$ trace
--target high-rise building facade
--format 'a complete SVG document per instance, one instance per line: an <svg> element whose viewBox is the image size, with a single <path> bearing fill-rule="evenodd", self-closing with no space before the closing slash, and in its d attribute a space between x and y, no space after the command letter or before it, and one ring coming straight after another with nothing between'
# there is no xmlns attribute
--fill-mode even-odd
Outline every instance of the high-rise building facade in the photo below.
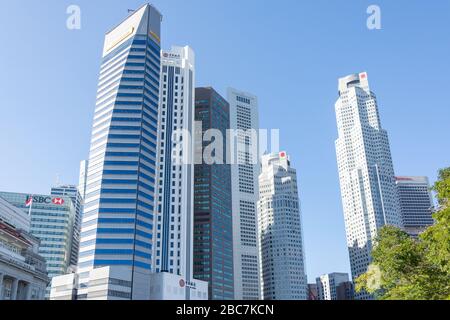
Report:
<svg viewBox="0 0 450 320"><path fill-rule="evenodd" d="M157 132L159 101L160 71L160 37L161 15L152 5L145 5L132 13L121 23L106 34L99 79L87 176L78 267L79 281L78 299L145 299L149 298L150 274L153 269L152 261L154 218L154 206ZM109 284L108 289L98 284L104 282Z"/></svg>
<svg viewBox="0 0 450 320"><path fill-rule="evenodd" d="M259 245L257 229L257 205L259 197L258 180L260 167L258 149L258 134L259 130L258 101L256 96L229 87L227 96L230 107L230 124L233 136L233 143L230 147L231 151L232 197L233 227L233 250L234 272L234 299L239 300L256 300L261 299L259 265Z"/></svg>
<svg viewBox="0 0 450 320"><path fill-rule="evenodd" d="M75 207L75 219L73 229L73 238L71 244L71 255L70 264L75 270L78 260L79 246L80 240L81 218L83 206L82 205L82 199L77 187L78 186L66 185L62 185L57 187L53 187L51 190L51 196L65 196L70 197Z"/></svg>
<svg viewBox="0 0 450 320"><path fill-rule="evenodd" d="M181 276L187 281L191 281L193 274L193 226L194 222L193 205L194 186L193 188L194 169L193 158L194 152L192 138L194 126L195 62L194 51L189 47L178 47L174 46L168 51L162 51L161 58L161 73L160 104L158 138L158 157L156 197L155 208L156 224L156 251L154 255L155 272L165 272Z"/></svg>
<svg viewBox="0 0 450 320"><path fill-rule="evenodd" d="M4 199L16 207L22 210L25 214L30 215L31 222L30 231L31 235L39 239L40 241L38 253L45 258L47 265L48 276L52 278L66 273L71 265L71 260L73 249L72 243L76 216L76 208L70 197L62 196L55 196L5 192L0 192L0 197ZM50 289L48 286L46 297L48 298L50 293Z"/></svg>
<svg viewBox="0 0 450 320"><path fill-rule="evenodd" d="M318 294L318 300L353 300L353 286L349 279L349 275L346 273L329 273L316 278L316 282Z"/></svg>
<svg viewBox="0 0 450 320"><path fill-rule="evenodd" d="M216 129L224 139L230 126L229 103L212 88L196 88L195 95L195 120L201 123L201 129L197 126L195 130L195 157L194 192L194 278L209 282L209 298L213 300L229 300L234 298L233 255L233 227L231 185L231 174L230 165L226 163L227 145L223 142L223 148L219 147L208 153L208 147L214 138L209 136L210 129Z"/></svg>
<svg viewBox="0 0 450 320"><path fill-rule="evenodd" d="M428 227L433 225L434 221L432 216L433 208L434 207L428 178L421 176L404 176L400 177L396 177L396 183L400 204L402 219L405 231L412 236L416 237Z"/></svg>
<svg viewBox="0 0 450 320"><path fill-rule="evenodd" d="M338 138L336 142L337 159L348 246L353 280L366 271L371 261L371 254L373 243L379 229L385 225L402 226L401 218L396 190L393 166L387 132L381 126L375 94L369 89L368 74L364 72L359 74L355 74L339 79L339 97L335 105L338 131ZM355 296L359 299L369 299L372 297L364 292Z"/></svg>
<svg viewBox="0 0 450 320"><path fill-rule="evenodd" d="M258 212L262 282L264 300L308 300L307 279L305 269L305 264L300 206L298 192L296 171L291 165L290 160L286 152L263 155L261 163L262 169L259 178L259 195Z"/></svg>
<svg viewBox="0 0 450 320"><path fill-rule="evenodd" d="M344 282L343 282L338 285L336 290L337 294L337 300L354 300L355 298L355 290L354 285L352 281L346 281Z"/></svg>

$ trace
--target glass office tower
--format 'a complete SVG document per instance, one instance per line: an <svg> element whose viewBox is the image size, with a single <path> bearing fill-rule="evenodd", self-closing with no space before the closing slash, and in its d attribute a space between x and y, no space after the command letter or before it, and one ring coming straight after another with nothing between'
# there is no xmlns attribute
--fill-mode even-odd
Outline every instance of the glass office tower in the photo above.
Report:
<svg viewBox="0 0 450 320"><path fill-rule="evenodd" d="M404 228L407 233L416 239L424 230L435 223L432 216L434 209L432 194L430 188L429 179L424 176L403 176L395 178Z"/></svg>
<svg viewBox="0 0 450 320"><path fill-rule="evenodd" d="M202 128L196 127L196 161L194 177L194 278L209 282L209 298L213 300L225 300L234 299L233 256L233 241L231 189L231 169L229 164L207 164L212 159L202 159L201 154L210 143L197 139L197 135L204 133L211 129L215 129L221 132L222 137L226 137L226 130L230 128L229 103L212 88L196 88L195 97L195 120L201 122ZM215 151L215 159L221 159L225 163L226 143L222 149L218 148ZM202 162L198 162L199 154Z"/></svg>
<svg viewBox="0 0 450 320"><path fill-rule="evenodd" d="M156 150L160 76L160 35L161 15L152 5L145 5L132 13L128 18L106 34L98 87L86 184L86 193L81 232L80 252L78 266L79 282L78 299L148 299L150 292L150 275L152 267Z"/></svg>
<svg viewBox="0 0 450 320"><path fill-rule="evenodd" d="M52 187L51 192L51 196L65 196L70 197L75 207L76 211L75 219L73 229L73 237L71 247L71 252L70 265L76 268L77 263L78 259L80 236L81 219L82 205L82 199L77 187L72 185L61 185L56 187Z"/></svg>

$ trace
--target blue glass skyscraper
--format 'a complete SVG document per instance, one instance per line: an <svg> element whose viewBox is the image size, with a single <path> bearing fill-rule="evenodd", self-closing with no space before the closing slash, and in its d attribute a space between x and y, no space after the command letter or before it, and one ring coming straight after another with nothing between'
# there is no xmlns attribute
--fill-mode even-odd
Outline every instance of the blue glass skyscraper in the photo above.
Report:
<svg viewBox="0 0 450 320"><path fill-rule="evenodd" d="M195 164L194 175L194 264L194 278L209 282L209 299L214 300L234 300L233 241L232 189L231 175L231 166L225 163L228 145L224 144L224 150L216 149L214 153L219 162L207 165L206 161L212 161L204 150L210 144L206 141L199 141L200 148L196 148L196 158L200 157L201 163ZM221 131L222 137L226 137L226 132L230 127L230 107L227 101L211 87L195 89L195 120L202 123L200 128L196 128L203 136L208 130L213 129Z"/></svg>
<svg viewBox="0 0 450 320"><path fill-rule="evenodd" d="M149 276L153 268L152 263L156 153L160 67L160 35L161 15L152 5L144 5L133 13L124 21L106 34L98 86L87 177L78 266L79 284L78 299L147 299L149 295Z"/></svg>

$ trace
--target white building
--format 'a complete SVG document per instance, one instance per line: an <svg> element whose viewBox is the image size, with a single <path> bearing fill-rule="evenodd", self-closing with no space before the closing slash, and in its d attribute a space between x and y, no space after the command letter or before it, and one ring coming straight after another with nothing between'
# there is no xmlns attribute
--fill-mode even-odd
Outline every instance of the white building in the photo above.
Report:
<svg viewBox="0 0 450 320"><path fill-rule="evenodd" d="M379 229L385 225L402 226L389 143L387 133L381 126L375 94L370 90L367 73L355 74L339 79L339 97L335 106L338 131L338 138L336 142L337 159L348 246L353 279L366 272L371 260L371 252L374 240ZM367 299L372 297L363 293L356 296L361 299Z"/></svg>
<svg viewBox="0 0 450 320"><path fill-rule="evenodd" d="M239 300L261 300L259 264L259 250L257 212L257 205L259 197L258 182L260 167L258 149L258 134L259 130L258 101L256 96L229 87L227 96L230 107L230 127L234 134L233 145L230 146L232 163L231 169L233 226L233 252L234 274L234 299Z"/></svg>
<svg viewBox="0 0 450 320"><path fill-rule="evenodd" d="M353 291L352 286L349 280L349 275L346 273L329 273L316 278L317 290L319 300L351 300L353 296Z"/></svg>
<svg viewBox="0 0 450 320"><path fill-rule="evenodd" d="M163 272L150 274L149 300L186 300L188 296L190 300L208 300L208 282L196 280L188 280L184 277L174 274ZM120 270L120 268L104 267L90 270L89 281L88 299L93 300L115 300L130 299L131 295L130 284L126 277L127 269ZM50 300L75 300L77 296L77 290L79 286L78 274L74 273L53 278L52 281Z"/></svg>
<svg viewBox="0 0 450 320"><path fill-rule="evenodd" d="M69 274L63 275L53 278L51 282L50 300L76 300L77 296L78 282L78 273L71 273Z"/></svg>
<svg viewBox="0 0 450 320"><path fill-rule="evenodd" d="M403 224L406 232L415 238L428 227L433 225L434 221L432 215L433 209L434 207L428 178L423 176L404 176L400 177L396 177L396 184L399 197Z"/></svg>
<svg viewBox="0 0 450 320"><path fill-rule="evenodd" d="M150 300L186 300L186 297L189 297L189 300L208 300L208 282L196 280L187 280L184 277L174 274L162 272L160 273L155 273L151 275L150 296Z"/></svg>
<svg viewBox="0 0 450 320"><path fill-rule="evenodd" d="M155 215L156 219L155 228L156 239L154 256L155 273L164 272L184 277L188 281L193 281L193 182L194 174L192 137L194 124L195 64L195 58L193 50L189 47L180 47L174 46L168 51L161 51L161 67L160 104L158 128L157 185L155 200ZM180 134L183 130L186 134Z"/></svg>
<svg viewBox="0 0 450 320"><path fill-rule="evenodd" d="M281 152L277 154L270 154L262 156L262 169L259 178L259 196L258 212L262 276L263 294L265 300L307 300L308 296L307 279L305 270L301 212L298 194L296 169L292 168L286 152Z"/></svg>

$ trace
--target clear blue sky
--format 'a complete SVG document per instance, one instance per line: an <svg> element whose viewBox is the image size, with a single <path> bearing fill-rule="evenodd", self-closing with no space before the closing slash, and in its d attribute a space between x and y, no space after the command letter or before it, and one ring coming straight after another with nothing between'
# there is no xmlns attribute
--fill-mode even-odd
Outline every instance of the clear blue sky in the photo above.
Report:
<svg viewBox="0 0 450 320"><path fill-rule="evenodd" d="M289 152L299 175L308 274L310 283L320 273L349 270L334 144L337 135L334 106L337 95L337 78L348 74L363 71L368 71L372 90L377 94L382 124L389 134L395 169L398 175L427 175L434 181L438 169L450 165L449 121L450 117L450 1L362 0L319 1L197 0L152 0L153 4L164 14L162 46L168 49L172 44L192 46L197 54L197 86L211 85L224 95L227 85L251 92L259 96L261 128L281 128L281 147ZM61 183L77 183L79 161L87 158L101 52L104 33L127 16L127 8L138 8L144 0L71 0L15 1L0 1L0 15L2 47L0 51L0 190L35 193L47 193L59 173ZM369 31L366 27L366 8L374 2L382 8L382 30ZM82 29L76 32L66 29L66 7L77 3L82 9Z"/></svg>

